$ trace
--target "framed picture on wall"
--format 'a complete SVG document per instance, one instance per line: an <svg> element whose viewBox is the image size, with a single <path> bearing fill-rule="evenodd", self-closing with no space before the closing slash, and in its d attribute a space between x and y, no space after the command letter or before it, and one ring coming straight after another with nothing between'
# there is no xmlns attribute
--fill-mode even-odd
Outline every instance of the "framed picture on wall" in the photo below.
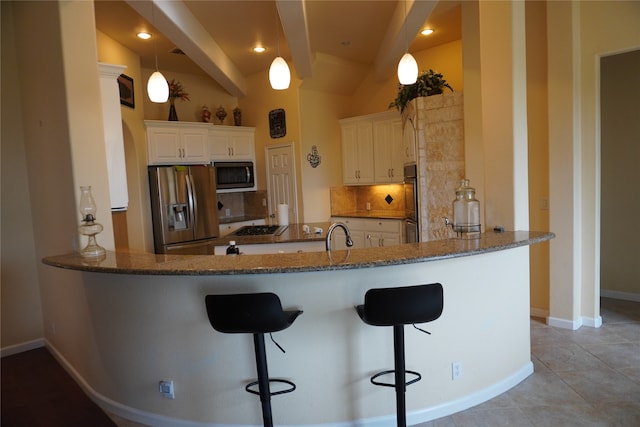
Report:
<svg viewBox="0 0 640 427"><path fill-rule="evenodd" d="M135 108L134 89L134 82L132 78L124 74L122 74L117 78L120 96L120 103L131 108Z"/></svg>
<svg viewBox="0 0 640 427"><path fill-rule="evenodd" d="M269 118L270 134L271 138L280 138L286 136L286 126L285 109L276 109L269 112Z"/></svg>

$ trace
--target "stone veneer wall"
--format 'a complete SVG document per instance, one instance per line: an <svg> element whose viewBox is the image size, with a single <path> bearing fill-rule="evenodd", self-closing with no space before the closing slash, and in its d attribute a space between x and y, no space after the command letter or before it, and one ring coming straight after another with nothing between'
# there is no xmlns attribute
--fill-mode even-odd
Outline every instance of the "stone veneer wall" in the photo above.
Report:
<svg viewBox="0 0 640 427"><path fill-rule="evenodd" d="M435 240L450 237L454 234L451 229L445 226L443 216L452 219L452 202L455 197L455 190L465 175L463 105L463 92L454 92L435 96L416 98L414 106L417 118L417 157L418 183L420 198L420 217L421 241Z"/></svg>

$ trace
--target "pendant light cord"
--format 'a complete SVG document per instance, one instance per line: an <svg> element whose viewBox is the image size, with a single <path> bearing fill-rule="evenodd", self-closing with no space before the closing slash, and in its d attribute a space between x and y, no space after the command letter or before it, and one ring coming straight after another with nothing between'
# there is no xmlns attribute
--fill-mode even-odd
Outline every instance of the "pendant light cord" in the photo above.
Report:
<svg viewBox="0 0 640 427"><path fill-rule="evenodd" d="M157 41L155 37L154 38L154 53L155 59L156 71L159 71L158 63L157 46ZM151 0L152 10L152 24L154 28L154 30L156 30L155 23L154 8L154 4L153 0Z"/></svg>
<svg viewBox="0 0 640 427"><path fill-rule="evenodd" d="M408 53L409 44L408 44L407 25L407 13L406 4L407 0L405 0L403 4L404 6L404 13L405 17L404 24L405 44L405 53Z"/></svg>
<svg viewBox="0 0 640 427"><path fill-rule="evenodd" d="M279 36L279 15L277 7L277 3L275 6L276 20L275 19L276 27L276 31L277 49L277 56L280 57Z"/></svg>

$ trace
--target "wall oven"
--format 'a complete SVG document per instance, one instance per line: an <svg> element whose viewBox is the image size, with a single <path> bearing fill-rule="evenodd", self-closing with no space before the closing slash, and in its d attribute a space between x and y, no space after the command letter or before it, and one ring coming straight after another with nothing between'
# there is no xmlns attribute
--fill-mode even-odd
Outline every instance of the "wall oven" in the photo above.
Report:
<svg viewBox="0 0 640 427"><path fill-rule="evenodd" d="M247 162L214 162L216 174L216 187L219 193L243 191L256 191L255 171L253 162L245 161Z"/></svg>

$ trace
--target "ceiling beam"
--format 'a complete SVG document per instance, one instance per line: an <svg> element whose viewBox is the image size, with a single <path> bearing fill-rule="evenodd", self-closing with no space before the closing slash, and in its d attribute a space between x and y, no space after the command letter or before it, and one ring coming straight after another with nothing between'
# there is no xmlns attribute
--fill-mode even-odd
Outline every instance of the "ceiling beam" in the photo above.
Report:
<svg viewBox="0 0 640 427"><path fill-rule="evenodd" d="M206 73L232 95L238 97L245 96L247 83L244 77L230 59L222 50L217 43L203 27L198 20L180 0L164 1L151 0L147 1L133 0L125 0L128 4L177 46L195 63Z"/></svg>
<svg viewBox="0 0 640 427"><path fill-rule="evenodd" d="M304 0L276 0L276 6L278 11L289 49L291 53L297 76L301 79L312 76L312 59L307 18Z"/></svg>
<svg viewBox="0 0 640 427"><path fill-rule="evenodd" d="M397 66L400 59L407 51L408 47L432 12L439 0L399 0L396 7L384 38L380 46L374 65L374 76L377 81L383 81L387 79L397 71Z"/></svg>

